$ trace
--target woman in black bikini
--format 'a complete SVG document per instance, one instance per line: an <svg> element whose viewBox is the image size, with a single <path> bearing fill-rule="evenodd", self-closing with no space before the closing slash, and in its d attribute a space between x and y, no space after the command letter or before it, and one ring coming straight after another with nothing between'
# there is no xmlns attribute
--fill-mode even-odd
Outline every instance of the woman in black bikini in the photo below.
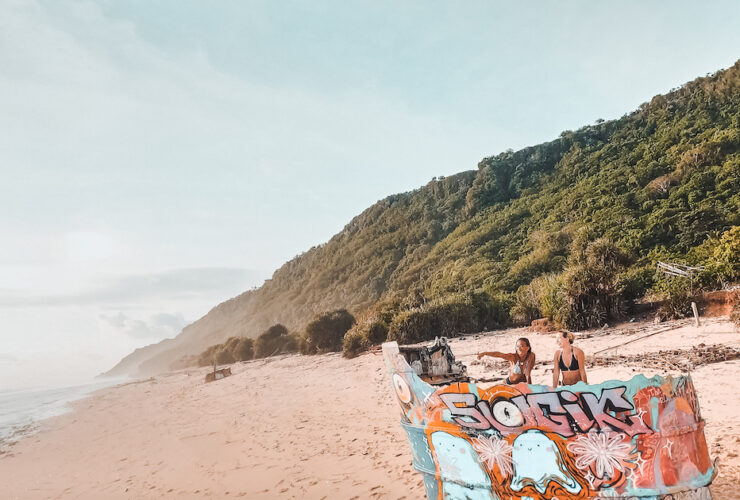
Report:
<svg viewBox="0 0 740 500"><path fill-rule="evenodd" d="M574 339L572 334L568 332L561 332L557 334L557 341L560 349L555 352L553 374L553 387L557 386L562 371L562 385L572 385L580 381L588 383L585 368L585 357L583 351L579 348L572 345Z"/></svg>
<svg viewBox="0 0 740 500"><path fill-rule="evenodd" d="M509 353L502 353L497 351L491 352L483 352L477 355L479 360L484 356L498 357L506 360L510 362L509 376L505 379L505 383L511 385L523 382L531 384L531 371L535 362L535 356L531 349L530 341L526 338L518 338L516 345L516 352L511 354Z"/></svg>

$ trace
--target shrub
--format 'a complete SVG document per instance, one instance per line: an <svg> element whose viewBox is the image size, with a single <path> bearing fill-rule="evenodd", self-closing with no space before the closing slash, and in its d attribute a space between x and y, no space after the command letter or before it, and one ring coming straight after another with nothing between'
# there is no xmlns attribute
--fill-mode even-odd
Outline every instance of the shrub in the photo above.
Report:
<svg viewBox="0 0 740 500"><path fill-rule="evenodd" d="M238 361L244 361L251 360L254 356L254 343L253 339L249 338L241 337L238 341L233 347L232 351L234 358Z"/></svg>
<svg viewBox="0 0 740 500"><path fill-rule="evenodd" d="M535 319L542 317L547 317L551 319L560 315L564 304L564 296L562 292L562 281L559 276L552 274L547 274L534 279L530 284L520 287L517 291L514 301L514 305L511 310L511 314L514 319L521 323L529 324Z"/></svg>
<svg viewBox="0 0 740 500"><path fill-rule="evenodd" d="M658 314L665 319L674 319L684 317L691 313L691 301L692 293L690 281L686 278L680 277L667 277L659 279L653 289L655 296L662 302L658 310Z"/></svg>
<svg viewBox="0 0 740 500"><path fill-rule="evenodd" d="M321 314L307 325L306 329L305 338L308 345L306 349L307 353L312 354L320 352L336 352L342 350L342 341L345 334L352 326L355 322L354 318L346 309L341 309Z"/></svg>
<svg viewBox="0 0 740 500"><path fill-rule="evenodd" d="M599 238L587 244L583 247L574 249L571 261L559 279L561 297L555 297L556 309L552 312L555 322L566 328L579 329L600 326L608 319L617 318L623 315L625 304L618 285L618 275L627 262L626 257L613 242L605 238Z"/></svg>
<svg viewBox="0 0 740 500"><path fill-rule="evenodd" d="M411 344L431 339L441 334L438 320L432 312L420 308L418 309L403 311L396 316L389 327L388 340L392 340L396 341L400 344Z"/></svg>
<svg viewBox="0 0 740 500"><path fill-rule="evenodd" d="M346 357L353 357L373 345L381 344L387 340L388 332L388 327L398 309L398 302L392 302L384 301L376 304L358 315L356 322L352 327L345 335L342 345L343 355Z"/></svg>
<svg viewBox="0 0 740 500"><path fill-rule="evenodd" d="M473 293L468 296L470 301L475 309L475 313L477 317L477 323L471 331L481 331L504 326L508 324L510 320L510 311L514 304L514 298L512 294L500 292L496 293L480 292L482 293Z"/></svg>
<svg viewBox="0 0 740 500"><path fill-rule="evenodd" d="M429 314L435 317L439 330L438 336L454 336L459 333L466 333L475 331L482 329L482 325L478 322L477 311L474 305L466 301L456 297L447 301L433 304L428 309Z"/></svg>
<svg viewBox="0 0 740 500"><path fill-rule="evenodd" d="M222 346L221 344L217 344L209 347L202 352L198 358L198 366L207 366L212 365L216 361L217 353L221 350Z"/></svg>
<svg viewBox="0 0 740 500"><path fill-rule="evenodd" d="M371 345L375 345L380 344L386 341L388 334L388 328L387 324L381 321L375 321L370 323L367 329L365 336L367 340Z"/></svg>
<svg viewBox="0 0 740 500"><path fill-rule="evenodd" d="M370 345L365 334L367 333L361 329L357 329L353 328L346 333L343 338L342 348L344 357L353 358L361 352L366 350Z"/></svg>
<svg viewBox="0 0 740 500"><path fill-rule="evenodd" d="M283 346L281 350L282 353L292 353L301 352L301 347L305 340L302 336L296 333L290 333L284 340Z"/></svg>
<svg viewBox="0 0 740 500"><path fill-rule="evenodd" d="M257 338L254 345L255 358L262 358L272 356L281 352L286 348L295 350L294 342L294 337L290 336L286 327L280 324L277 324L270 327Z"/></svg>
<svg viewBox="0 0 740 500"><path fill-rule="evenodd" d="M726 284L740 279L740 226L735 226L722 234L706 267L706 271L716 283Z"/></svg>
<svg viewBox="0 0 740 500"><path fill-rule="evenodd" d="M217 364L230 364L235 362L232 352L230 350L223 348L225 349L218 350L216 354L216 360Z"/></svg>
<svg viewBox="0 0 740 500"><path fill-rule="evenodd" d="M528 285L522 285L517 290L515 297L515 304L511 311L512 318L519 323L529 324L534 320L541 317L540 302L538 295L534 286Z"/></svg>
<svg viewBox="0 0 740 500"><path fill-rule="evenodd" d="M531 285L534 289L539 301L539 308L543 316L552 319L559 315L564 306L565 299L561 289L563 289L561 276L551 274L539 277L533 281Z"/></svg>
<svg viewBox="0 0 740 500"><path fill-rule="evenodd" d="M388 333L388 339L404 344L415 343L433 339L438 336L454 336L458 334L475 332L508 323L510 309L512 302L508 296L500 294L495 296L482 292L468 294L454 297L445 301L435 302L423 307L404 311L398 314L391 323Z"/></svg>
<svg viewBox="0 0 740 500"><path fill-rule="evenodd" d="M239 361L245 361L253 358L253 339L242 337L232 337L223 343L210 346L197 357L197 364L200 366L208 366L214 363L214 361L218 364L230 364Z"/></svg>
<svg viewBox="0 0 740 500"><path fill-rule="evenodd" d="M654 266L645 265L647 266L634 267L619 275L618 280L618 286L619 294L627 301L633 301L643 297L646 293L655 284L655 270Z"/></svg>

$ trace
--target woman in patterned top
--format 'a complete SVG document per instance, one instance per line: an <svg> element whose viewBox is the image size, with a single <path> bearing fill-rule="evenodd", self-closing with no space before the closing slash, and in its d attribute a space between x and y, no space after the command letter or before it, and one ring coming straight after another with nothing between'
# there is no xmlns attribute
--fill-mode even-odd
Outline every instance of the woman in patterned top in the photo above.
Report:
<svg viewBox="0 0 740 500"><path fill-rule="evenodd" d="M510 362L509 376L505 379L505 383L511 385L523 382L531 384L531 371L535 363L535 355L531 350L531 346L529 340L523 337L517 340L515 353L504 353L496 351L490 352L483 352L477 355L479 360L484 356L498 357L506 360Z"/></svg>

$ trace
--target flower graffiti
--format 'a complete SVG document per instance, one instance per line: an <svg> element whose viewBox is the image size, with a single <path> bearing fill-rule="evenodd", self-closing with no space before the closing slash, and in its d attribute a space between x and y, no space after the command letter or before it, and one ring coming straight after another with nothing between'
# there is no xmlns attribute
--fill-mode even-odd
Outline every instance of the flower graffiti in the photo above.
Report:
<svg viewBox="0 0 740 500"><path fill-rule="evenodd" d="M585 435L580 435L567 445L568 450L576 455L576 466L584 471L588 469L594 473L596 478L601 479L614 477L616 471L624 472L625 468L635 468L633 461L637 456L632 451L634 447L630 441L625 442L623 435L607 432L598 432L593 430Z"/></svg>
<svg viewBox="0 0 740 500"><path fill-rule="evenodd" d="M473 438L473 446L478 454L481 463L485 463L490 471L496 465L503 476L510 476L513 471L512 469L511 446L506 440L498 438L494 436L486 437Z"/></svg>

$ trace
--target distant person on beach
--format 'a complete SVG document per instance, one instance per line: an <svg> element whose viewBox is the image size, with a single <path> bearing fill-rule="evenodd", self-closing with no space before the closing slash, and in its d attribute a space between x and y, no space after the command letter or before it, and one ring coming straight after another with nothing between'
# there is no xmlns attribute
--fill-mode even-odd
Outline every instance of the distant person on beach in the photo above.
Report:
<svg viewBox="0 0 740 500"><path fill-rule="evenodd" d="M560 375L562 373L562 385L572 385L580 381L588 384L585 368L585 356L583 351L579 348L572 345L574 340L573 334L569 332L557 332L557 342L560 348L555 353L554 357L553 380L553 387L558 386Z"/></svg>
<svg viewBox="0 0 740 500"><path fill-rule="evenodd" d="M524 337L517 339L515 353L504 353L496 351L479 353L477 357L479 360L484 356L498 357L506 360L510 362L509 376L505 379L505 383L511 385L523 382L531 384L531 371L535 362L535 354L532 352L530 343L528 339Z"/></svg>

